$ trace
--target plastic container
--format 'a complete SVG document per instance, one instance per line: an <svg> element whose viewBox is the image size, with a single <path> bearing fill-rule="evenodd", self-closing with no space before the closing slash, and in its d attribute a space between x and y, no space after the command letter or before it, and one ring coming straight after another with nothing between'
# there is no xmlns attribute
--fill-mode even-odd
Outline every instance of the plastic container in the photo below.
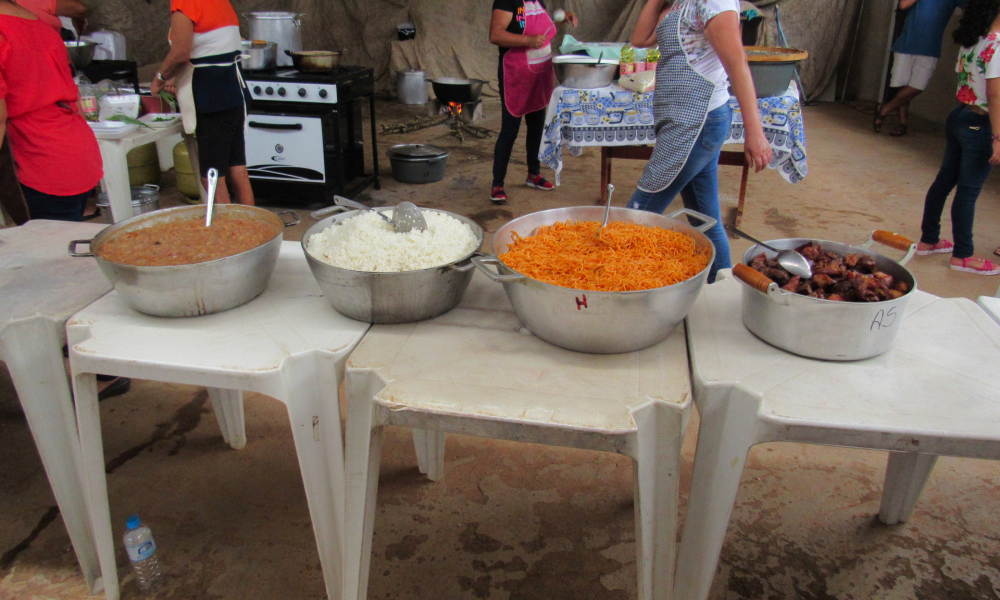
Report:
<svg viewBox="0 0 1000 600"><path fill-rule="evenodd" d="M150 528L141 523L138 515L132 515L127 519L126 526L127 530L123 539L127 553L140 588L144 590L154 589L160 585L162 579L160 567L156 553L156 544Z"/></svg>
<svg viewBox="0 0 1000 600"><path fill-rule="evenodd" d="M133 215L134 216L155 211L160 209L160 205L159 186L153 185L145 185L141 186L131 187L131 192ZM98 195L97 206L100 210L102 222L109 224L114 224L110 208L110 202L107 193L105 192Z"/></svg>
<svg viewBox="0 0 1000 600"><path fill-rule="evenodd" d="M744 48L747 55L750 70L758 98L780 96L786 92L794 75L798 63L808 57L808 52L792 48L748 46Z"/></svg>

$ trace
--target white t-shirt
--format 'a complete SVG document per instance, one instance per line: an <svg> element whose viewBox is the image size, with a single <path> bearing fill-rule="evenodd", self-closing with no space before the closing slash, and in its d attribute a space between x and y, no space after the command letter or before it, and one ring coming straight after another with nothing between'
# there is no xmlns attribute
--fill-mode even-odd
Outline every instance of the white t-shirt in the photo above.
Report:
<svg viewBox="0 0 1000 600"><path fill-rule="evenodd" d="M1000 77L1000 58L995 59L994 54L1000 47L1000 33L990 33L979 40L977 44L970 48L964 47L960 49L956 69L958 76L958 84L957 99L961 103L977 106L988 111L987 98L987 80Z"/></svg>
<svg viewBox="0 0 1000 600"><path fill-rule="evenodd" d="M671 8L671 12L680 12L680 41L690 66L697 72L716 85L715 90L710 100L709 111L716 109L727 103L730 97L728 78L724 68L715 51L704 36L704 30L709 21L722 12L733 11L738 14L740 9L739 0L678 0Z"/></svg>

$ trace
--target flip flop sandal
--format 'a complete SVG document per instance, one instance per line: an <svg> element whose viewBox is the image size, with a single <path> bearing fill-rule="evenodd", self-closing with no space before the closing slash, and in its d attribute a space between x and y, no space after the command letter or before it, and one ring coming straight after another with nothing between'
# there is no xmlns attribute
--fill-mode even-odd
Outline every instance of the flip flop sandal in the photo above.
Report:
<svg viewBox="0 0 1000 600"><path fill-rule="evenodd" d="M964 258L961 266L952 264L950 268L954 270L989 276L1000 275L1000 266L995 265L989 260L983 260L983 264L981 268L968 267L968 262L974 258L970 257L968 258Z"/></svg>
<svg viewBox="0 0 1000 600"><path fill-rule="evenodd" d="M889 132L890 137L901 137L907 134L907 124L899 124Z"/></svg>
<svg viewBox="0 0 1000 600"><path fill-rule="evenodd" d="M882 125L885 120L888 116L881 115L880 111L883 105L879 104L875 108L873 119L873 129L876 134L881 132Z"/></svg>
<svg viewBox="0 0 1000 600"><path fill-rule="evenodd" d="M914 254L921 256L939 253L950 253L954 251L954 246L949 240L941 239L938 243L934 244L932 248L928 250L917 250Z"/></svg>
<svg viewBox="0 0 1000 600"><path fill-rule="evenodd" d="M999 247L993 251L994 255L999 256L1000 256L1000 247Z"/></svg>
<svg viewBox="0 0 1000 600"><path fill-rule="evenodd" d="M102 401L112 397L118 396L127 393L130 389L131 383L131 379L126 377L119 377L112 383L98 394L98 400Z"/></svg>

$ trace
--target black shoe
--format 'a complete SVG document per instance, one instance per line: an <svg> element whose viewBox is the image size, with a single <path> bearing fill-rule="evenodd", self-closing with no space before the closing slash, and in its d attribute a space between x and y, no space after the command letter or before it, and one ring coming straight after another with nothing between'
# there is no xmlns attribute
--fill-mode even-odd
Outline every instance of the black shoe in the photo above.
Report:
<svg viewBox="0 0 1000 600"><path fill-rule="evenodd" d="M127 393L130 389L131 383L131 379L126 377L119 377L103 390L98 393L98 400L102 401L112 397L118 396Z"/></svg>

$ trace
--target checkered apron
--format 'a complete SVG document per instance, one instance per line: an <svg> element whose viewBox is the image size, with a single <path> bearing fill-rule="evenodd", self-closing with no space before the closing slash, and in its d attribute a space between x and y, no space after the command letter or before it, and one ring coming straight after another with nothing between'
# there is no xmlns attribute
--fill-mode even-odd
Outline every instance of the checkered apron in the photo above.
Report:
<svg viewBox="0 0 1000 600"><path fill-rule="evenodd" d="M655 121L656 141L653 153L638 183L638 188L646 192L658 192L664 190L674 181L686 162L705 122L715 85L697 72L689 65L680 40L680 10L673 10L657 26L657 39L661 53L656 72L656 86L653 98L653 112Z"/></svg>

